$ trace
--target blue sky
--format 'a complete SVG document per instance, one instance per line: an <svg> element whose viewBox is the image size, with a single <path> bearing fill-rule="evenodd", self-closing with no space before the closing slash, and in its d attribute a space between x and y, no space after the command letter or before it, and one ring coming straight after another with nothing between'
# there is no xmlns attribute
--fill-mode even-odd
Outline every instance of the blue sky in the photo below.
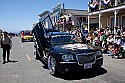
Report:
<svg viewBox="0 0 125 83"><path fill-rule="evenodd" d="M52 9L58 5L58 3L63 3L65 4L65 8L68 9L75 9L86 10L88 9L87 5L89 0L0 0L0 29L4 30L2 31L14 32L18 32L22 30L29 29L33 28L32 27L32 24L38 22L39 18L39 16L38 15L42 13L44 11L48 10L52 12Z"/></svg>

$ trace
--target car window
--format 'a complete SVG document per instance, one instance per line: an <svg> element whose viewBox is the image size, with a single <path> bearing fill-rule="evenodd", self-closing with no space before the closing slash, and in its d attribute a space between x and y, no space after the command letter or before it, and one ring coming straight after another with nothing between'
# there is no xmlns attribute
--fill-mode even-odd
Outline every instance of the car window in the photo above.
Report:
<svg viewBox="0 0 125 83"><path fill-rule="evenodd" d="M24 35L32 35L31 31L26 31L25 30Z"/></svg>
<svg viewBox="0 0 125 83"><path fill-rule="evenodd" d="M52 45L59 44L63 44L74 43L78 43L77 39L76 41L73 35L55 35L53 36L52 37L50 41Z"/></svg>

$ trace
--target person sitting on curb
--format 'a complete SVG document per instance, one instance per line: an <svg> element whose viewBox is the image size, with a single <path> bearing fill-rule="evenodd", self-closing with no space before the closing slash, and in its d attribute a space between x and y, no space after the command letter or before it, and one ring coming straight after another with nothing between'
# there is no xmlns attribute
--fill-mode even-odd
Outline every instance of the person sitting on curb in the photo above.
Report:
<svg viewBox="0 0 125 83"><path fill-rule="evenodd" d="M125 57L125 51L122 46L121 48L120 46L119 51L119 57L117 58L121 58L121 59Z"/></svg>

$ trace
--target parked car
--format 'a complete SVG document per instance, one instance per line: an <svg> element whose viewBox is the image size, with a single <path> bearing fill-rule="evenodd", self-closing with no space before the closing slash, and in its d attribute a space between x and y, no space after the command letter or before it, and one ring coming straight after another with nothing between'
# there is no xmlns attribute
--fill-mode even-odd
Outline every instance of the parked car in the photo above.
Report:
<svg viewBox="0 0 125 83"><path fill-rule="evenodd" d="M21 40L22 42L27 41L33 41L33 37L32 32L31 30L23 30L25 31L21 31Z"/></svg>
<svg viewBox="0 0 125 83"><path fill-rule="evenodd" d="M47 64L50 74L55 75L59 73L64 73L74 71L80 71L88 69L95 69L102 66L103 64L103 58L101 50L99 47L95 47L91 45L83 44L83 42L75 39L73 34L70 34L65 32L61 32L53 30L51 30L47 32L44 27L43 28L40 21L33 29L34 39L35 37L34 48L34 54L36 59L41 59L44 63L46 66Z"/></svg>

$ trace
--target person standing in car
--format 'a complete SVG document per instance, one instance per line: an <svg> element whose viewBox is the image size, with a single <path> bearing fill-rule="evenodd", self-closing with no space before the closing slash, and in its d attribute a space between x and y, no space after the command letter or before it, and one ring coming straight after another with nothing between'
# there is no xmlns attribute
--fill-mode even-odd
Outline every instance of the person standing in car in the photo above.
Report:
<svg viewBox="0 0 125 83"><path fill-rule="evenodd" d="M12 46L12 42L10 38L8 37L8 33L6 32L5 31L1 40L1 45L3 49L3 64L7 63L6 62L6 52L7 54L7 62L11 61L10 60L9 58L10 54L10 50Z"/></svg>

